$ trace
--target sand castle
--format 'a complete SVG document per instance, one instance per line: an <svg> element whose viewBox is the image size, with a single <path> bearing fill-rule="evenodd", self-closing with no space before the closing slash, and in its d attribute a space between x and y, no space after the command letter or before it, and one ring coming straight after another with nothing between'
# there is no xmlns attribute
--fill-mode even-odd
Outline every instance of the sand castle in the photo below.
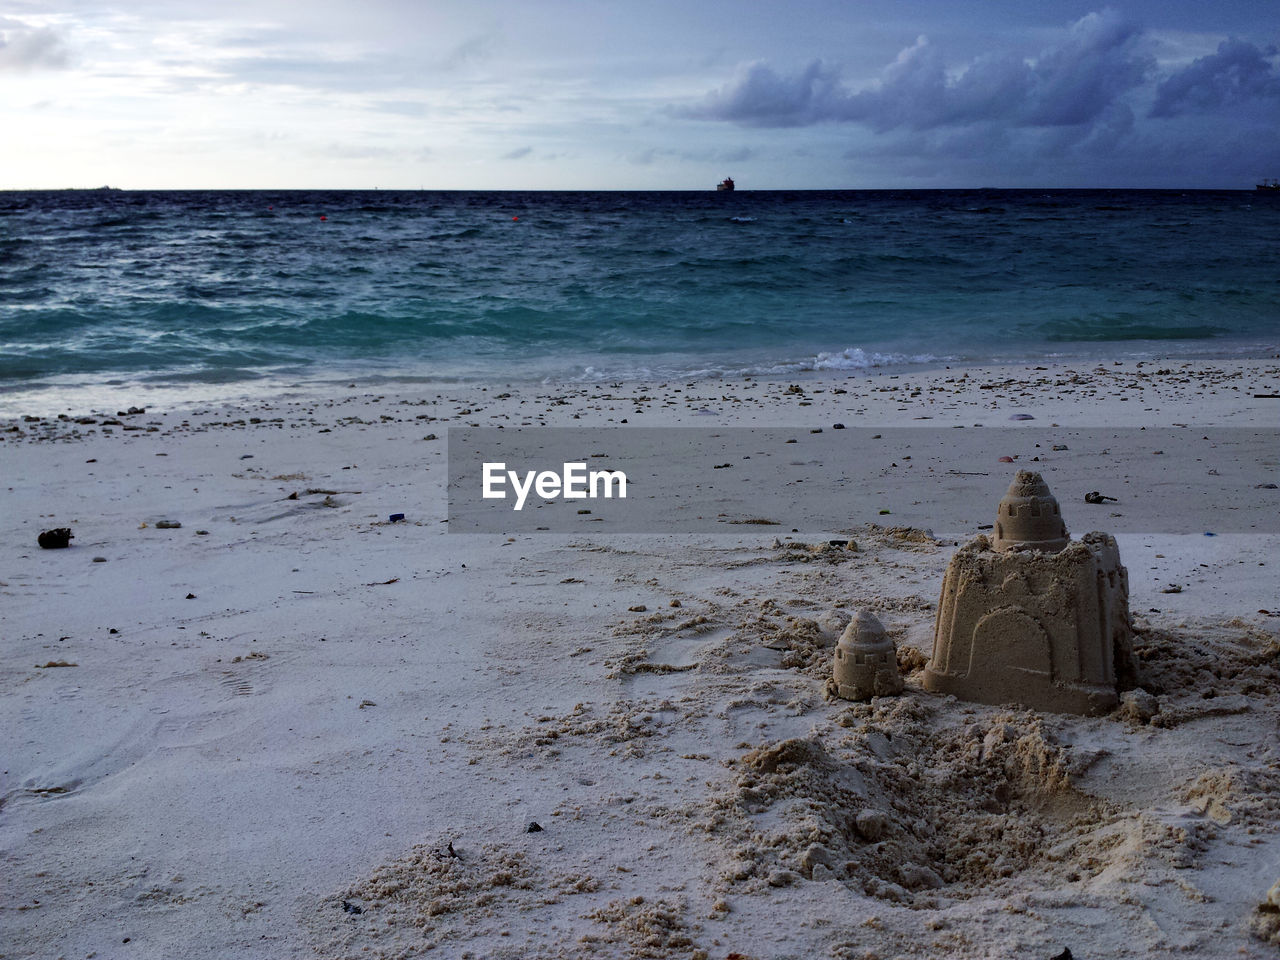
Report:
<svg viewBox="0 0 1280 960"><path fill-rule="evenodd" d="M875 696L893 695L902 692L903 684L897 664L895 646L879 620L867 611L860 609L846 627L836 647L833 670L836 693L843 698L853 700L868 700Z"/></svg>
<svg viewBox="0 0 1280 960"><path fill-rule="evenodd" d="M1121 564L1115 539L1098 531L1071 542L1057 502L1039 473L1020 470L998 508L992 539L981 535L956 552L946 571L936 621L933 654L922 678L926 690L989 704L1016 702L1039 710L1096 715L1110 711L1118 704L1117 675L1129 663L1131 628L1129 619L1127 571Z"/></svg>

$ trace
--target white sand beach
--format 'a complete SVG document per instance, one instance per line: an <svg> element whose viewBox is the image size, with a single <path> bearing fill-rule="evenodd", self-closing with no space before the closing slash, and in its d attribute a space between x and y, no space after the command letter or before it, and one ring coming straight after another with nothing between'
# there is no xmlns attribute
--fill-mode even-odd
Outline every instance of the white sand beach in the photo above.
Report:
<svg viewBox="0 0 1280 960"><path fill-rule="evenodd" d="M0 955L5 958L566 957L847 958L1274 957L1280 938L1280 904L1265 902L1280 874L1280 361L1172 361L881 372L804 380L477 386L380 385L226 405L111 413L41 411L0 423L0 677L4 730ZM580 533L449 534L445 447L450 427L794 426L796 462L816 480L848 459L889 509L818 530L743 523L713 534L613 534L584 514ZM1129 577L1139 687L1114 714L1093 718L968 703L922 690L943 571L954 550L990 522L1015 469L1042 469L1073 535L1115 529ZM874 611L897 642L907 690L863 705L826 696L834 640L858 606ZM1035 446L1047 429L1149 431L1157 444ZM903 455L904 430L953 432L947 464ZM845 448L833 424L883 429L892 449ZM63 526L75 534L70 549L41 550L36 535ZM991 437L1007 442L1007 461L992 456ZM697 482L672 463L671 484ZM1117 500L1086 505L1092 489Z"/></svg>

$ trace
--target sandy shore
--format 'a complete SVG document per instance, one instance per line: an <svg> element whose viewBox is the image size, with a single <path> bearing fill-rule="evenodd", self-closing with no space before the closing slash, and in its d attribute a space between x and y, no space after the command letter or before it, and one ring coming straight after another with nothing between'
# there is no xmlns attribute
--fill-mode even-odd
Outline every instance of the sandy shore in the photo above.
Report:
<svg viewBox="0 0 1280 960"><path fill-rule="evenodd" d="M0 702L7 731L0 824L5 880L0 957L840 957L1056 957L1274 957L1277 914L1257 909L1280 876L1280 586L1278 556L1280 362L1262 361L985 368L789 381L369 389L224 406L0 421ZM828 477L844 456L835 423L878 430L896 447L858 450L858 488L881 483L892 514L851 510L846 523L806 528L739 525L718 534L610 534L584 517L581 533L448 534L445 469L450 427L793 426L801 479ZM920 690L943 569L956 546L980 531L1016 468L1043 468L1073 534L1115 527L1130 578L1140 682L1158 701L1156 716L1083 718L961 703ZM897 640L908 675L905 695L861 706L823 696L833 640L856 605L874 609ZM1125 443L1070 442L1048 457L1045 431L1120 431ZM902 445L949 430L946 461ZM71 550L39 550L38 532L71 527ZM1082 503L1084 485L1119 498L1102 508ZM1159 445L1130 442L1144 427Z"/></svg>

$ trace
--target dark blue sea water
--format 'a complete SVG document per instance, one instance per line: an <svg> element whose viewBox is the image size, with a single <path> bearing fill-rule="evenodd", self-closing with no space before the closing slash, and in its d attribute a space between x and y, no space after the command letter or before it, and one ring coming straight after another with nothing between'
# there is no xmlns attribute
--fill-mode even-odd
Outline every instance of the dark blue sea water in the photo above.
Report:
<svg viewBox="0 0 1280 960"><path fill-rule="evenodd" d="M1043 191L690 192L153 192L77 191L0 193L0 397L92 394L106 386L232 394L292 383L359 378L603 380L859 369L873 366L1067 357L1269 355L1280 345L1280 197L1243 192Z"/></svg>

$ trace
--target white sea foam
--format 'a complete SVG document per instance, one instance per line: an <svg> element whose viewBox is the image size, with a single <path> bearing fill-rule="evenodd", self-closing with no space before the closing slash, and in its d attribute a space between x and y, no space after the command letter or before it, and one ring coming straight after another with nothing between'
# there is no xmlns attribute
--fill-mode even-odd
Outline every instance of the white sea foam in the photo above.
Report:
<svg viewBox="0 0 1280 960"><path fill-rule="evenodd" d="M957 360L955 356L868 351L854 346L840 351L825 351L796 359L740 358L726 358L721 362L697 362L697 358L670 354L659 361L625 366L598 361L584 364L568 380L574 382L600 382L608 380L641 381L660 379L700 379L783 376L811 373L852 372L888 367L940 364ZM553 373L543 378L548 383L566 379Z"/></svg>

